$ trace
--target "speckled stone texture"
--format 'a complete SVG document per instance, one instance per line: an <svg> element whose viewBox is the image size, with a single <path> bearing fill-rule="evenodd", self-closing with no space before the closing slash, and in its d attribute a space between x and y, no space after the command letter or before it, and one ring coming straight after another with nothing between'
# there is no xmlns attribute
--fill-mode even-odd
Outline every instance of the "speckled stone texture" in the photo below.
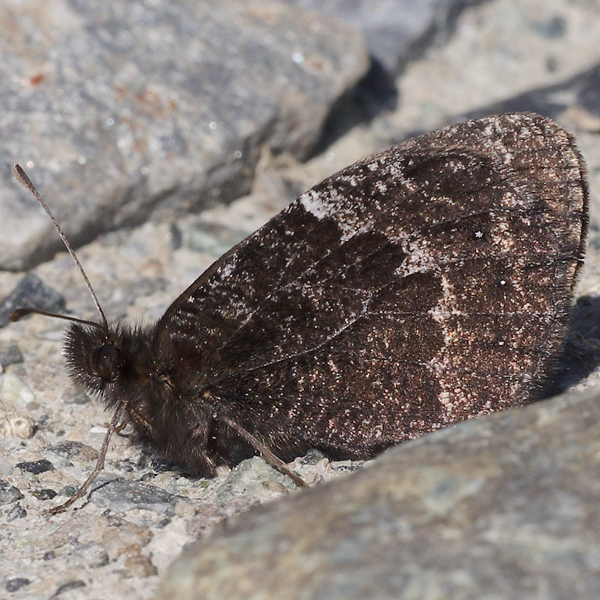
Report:
<svg viewBox="0 0 600 600"><path fill-rule="evenodd" d="M181 0L161 2L119 0L98 5L76 0L54 0L43 3L4 3L0 9L1 80L0 161L5 166L17 162L30 168L36 181L48 190L55 189L54 209L72 242L79 245L112 228L144 222L161 203L181 209L199 208L217 200L230 200L248 191L262 144L303 156L311 149L332 104L365 73L369 62L361 37L343 24L310 15L274 0L205 2ZM49 257L62 246L48 221L27 196L8 184L12 176L7 168L0 169L0 199L4 214L0 224L0 268L22 269Z"/></svg>
<svg viewBox="0 0 600 600"><path fill-rule="evenodd" d="M566 600L599 597L598 549L600 545L600 395L596 391L568 396L466 423L390 450L367 469L348 478L321 486L269 507L258 508L219 529L187 550L171 569L163 584L159 599L198 600L319 600L432 599L474 600L484 598L502 598L506 600Z"/></svg>
<svg viewBox="0 0 600 600"><path fill-rule="evenodd" d="M340 19L362 32L372 55L384 68L388 73L398 75L408 62L423 54L432 44L447 40L453 29L456 20L465 8L474 6L489 0L423 0L416 2L409 0L329 0L325 2L318 0L284 0L288 3L301 8Z"/></svg>

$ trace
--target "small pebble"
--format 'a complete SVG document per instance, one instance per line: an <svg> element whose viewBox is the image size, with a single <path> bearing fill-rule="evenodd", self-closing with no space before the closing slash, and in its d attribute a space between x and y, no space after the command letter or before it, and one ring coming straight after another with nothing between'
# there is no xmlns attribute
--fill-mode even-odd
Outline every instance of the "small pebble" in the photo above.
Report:
<svg viewBox="0 0 600 600"><path fill-rule="evenodd" d="M33 392L23 380L17 376L11 373L4 373L0 378L0 399L9 404L15 405L22 404L24 405L35 400L35 396Z"/></svg>
<svg viewBox="0 0 600 600"><path fill-rule="evenodd" d="M64 441L50 447L49 450L69 459L78 458L82 460L91 461L98 459L98 452L95 448L78 441Z"/></svg>
<svg viewBox="0 0 600 600"><path fill-rule="evenodd" d="M46 472L55 470L53 464L49 461L45 459L43 459L36 461L16 463L18 464L14 465L24 471L37 475Z"/></svg>
<svg viewBox="0 0 600 600"><path fill-rule="evenodd" d="M10 342L0 341L0 366L5 367L14 364L23 363L23 356L18 345L14 342Z"/></svg>
<svg viewBox="0 0 600 600"><path fill-rule="evenodd" d="M6 481L0 479L0 505L10 504L24 498L21 492L15 487L11 485Z"/></svg>
<svg viewBox="0 0 600 600"><path fill-rule="evenodd" d="M138 482L121 479L117 479L108 482L95 489L91 496L92 502L101 508L109 507L115 510L125 511L135 508L149 510L159 514L170 515L174 514L174 506L181 497L170 493L158 487Z"/></svg>
<svg viewBox="0 0 600 600"><path fill-rule="evenodd" d="M140 526L129 523L125 523L119 526L107 529L102 536L102 543L111 557L117 558L123 554L130 556L136 556L140 554L141 549L151 541L153 534L147 527Z"/></svg>
<svg viewBox="0 0 600 600"><path fill-rule="evenodd" d="M6 517L6 522L11 522L17 519L24 518L27 516L27 511L21 507L18 502L9 512Z"/></svg>
<svg viewBox="0 0 600 600"><path fill-rule="evenodd" d="M53 595L52 598L56 597L65 592L69 591L86 586L85 582L79 580L75 580L77 581L72 581L61 585Z"/></svg>
<svg viewBox="0 0 600 600"><path fill-rule="evenodd" d="M41 501L44 501L52 499L57 496L57 492L51 489L42 489L36 490L31 492L34 497Z"/></svg>
<svg viewBox="0 0 600 600"><path fill-rule="evenodd" d="M125 566L131 570L136 577L149 577L157 574L158 572L156 566L154 565L149 557L142 555L128 557L125 561Z"/></svg>
<svg viewBox="0 0 600 600"><path fill-rule="evenodd" d="M13 407L9 403L0 401L0 438L18 437L22 439L28 439L32 438L35 432L35 420Z"/></svg>
<svg viewBox="0 0 600 600"><path fill-rule="evenodd" d="M91 568L100 568L107 565L110 560L106 549L96 542L90 542L80 545L75 549L69 557L70 562L80 565L85 565Z"/></svg>
<svg viewBox="0 0 600 600"><path fill-rule="evenodd" d="M5 587L8 592L13 593L26 586L31 583L29 579L22 577L16 577L8 580Z"/></svg>
<svg viewBox="0 0 600 600"><path fill-rule="evenodd" d="M0 328L9 324L11 313L16 309L24 306L33 307L50 312L59 313L65 311L66 303L64 297L51 287L46 285L38 276L33 273L29 273L22 279L19 282L15 287L0 303Z"/></svg>

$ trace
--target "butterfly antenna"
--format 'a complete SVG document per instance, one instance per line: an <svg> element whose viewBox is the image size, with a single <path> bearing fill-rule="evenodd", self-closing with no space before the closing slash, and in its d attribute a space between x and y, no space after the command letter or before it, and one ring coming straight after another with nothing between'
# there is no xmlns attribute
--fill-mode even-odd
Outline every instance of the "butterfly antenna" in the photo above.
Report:
<svg viewBox="0 0 600 600"><path fill-rule="evenodd" d="M85 281L105 328L108 328L107 320L92 286L87 275L57 220L23 169L18 164L12 165L12 171L17 180L33 195L45 211L50 219L62 240L67 250L76 264L82 276Z"/></svg>
<svg viewBox="0 0 600 600"><path fill-rule="evenodd" d="M79 499L83 497L96 478L100 474L104 467L105 458L108 450L109 443L113 433L120 431L122 427L118 424L124 412L126 406L126 402L121 402L116 409L106 433L100 452L98 456L95 468L84 483L71 498L62 504L55 507L44 512L44 514L55 515L61 513L67 509Z"/></svg>

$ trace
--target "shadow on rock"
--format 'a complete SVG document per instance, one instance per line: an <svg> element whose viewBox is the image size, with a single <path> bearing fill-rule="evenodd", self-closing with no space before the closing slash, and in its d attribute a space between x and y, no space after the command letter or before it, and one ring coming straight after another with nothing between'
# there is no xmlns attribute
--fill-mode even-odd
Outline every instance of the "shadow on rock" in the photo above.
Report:
<svg viewBox="0 0 600 600"><path fill-rule="evenodd" d="M562 353L559 358L555 371L544 392L544 398L560 394L570 387L587 378L600 364L600 297L582 296L577 299L576 304L573 309L571 320L565 339Z"/></svg>

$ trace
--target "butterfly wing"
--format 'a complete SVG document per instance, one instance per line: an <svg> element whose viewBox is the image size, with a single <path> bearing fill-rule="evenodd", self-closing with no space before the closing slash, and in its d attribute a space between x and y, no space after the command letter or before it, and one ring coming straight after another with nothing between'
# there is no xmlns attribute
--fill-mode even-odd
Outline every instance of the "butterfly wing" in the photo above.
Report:
<svg viewBox="0 0 600 600"><path fill-rule="evenodd" d="M552 121L537 115L522 113L470 121L416 138L354 164L313 188L218 261L171 305L155 331L157 343L167 338L179 344L194 372L193 385L238 423L280 452L309 445L347 456L368 456L390 445L462 420L532 400L557 356L568 321L576 276L582 260L588 220L588 193L582 159L569 135Z"/></svg>

